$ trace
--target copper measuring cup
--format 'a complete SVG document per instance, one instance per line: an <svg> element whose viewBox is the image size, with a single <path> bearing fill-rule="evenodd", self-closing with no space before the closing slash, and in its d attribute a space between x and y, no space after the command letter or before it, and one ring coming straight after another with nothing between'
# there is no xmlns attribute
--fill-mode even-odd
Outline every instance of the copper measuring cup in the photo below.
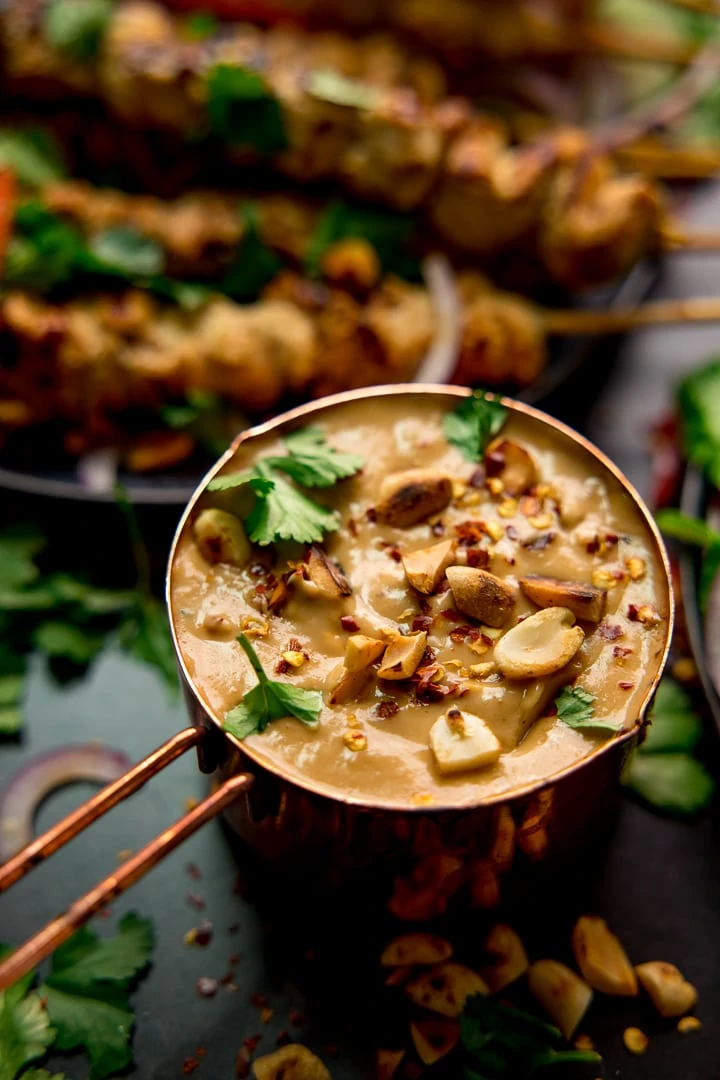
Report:
<svg viewBox="0 0 720 1080"><path fill-rule="evenodd" d="M420 856L431 834L434 851L462 853L463 860L479 860L482 865L498 855L509 834L530 862L549 860L571 849L605 810L608 794L615 790L623 763L640 736L649 706L663 670L672 637L674 606L667 555L651 514L623 474L595 447L562 423L525 404L504 399L506 407L549 428L593 459L596 470L614 477L644 519L664 573L657 605L665 617L666 636L655 658L652 680L634 726L551 778L457 808L422 806L395 807L316 789L310 781L288 777L259 759L253 748L222 731L222 719L210 711L191 678L179 650L172 617L173 566L176 548L210 479L232 459L238 447L257 437L290 430L336 407L372 398L408 395L433 396L450 407L472 392L460 387L403 385L350 391L297 408L241 434L199 485L180 520L170 553L166 583L168 610L191 725L174 735L115 782L106 787L0 867L0 892L4 891L191 747L197 748L200 769L216 778L211 794L73 904L0 964L0 990L5 989L45 958L101 908L122 893L210 819L225 810L232 828L265 858L288 866L301 854L341 876L347 868L369 867L378 856L393 864ZM503 871L498 856L496 877Z"/></svg>

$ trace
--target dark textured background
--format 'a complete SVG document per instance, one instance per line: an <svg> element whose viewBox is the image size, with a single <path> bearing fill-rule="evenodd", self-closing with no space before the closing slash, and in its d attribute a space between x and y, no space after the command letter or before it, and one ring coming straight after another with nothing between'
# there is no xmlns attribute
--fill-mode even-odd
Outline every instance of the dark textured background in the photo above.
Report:
<svg viewBox="0 0 720 1080"><path fill-rule="evenodd" d="M326 1057L336 1080L354 1080L367 1074L363 1051L373 1045L362 1015L372 993L358 982L349 960L353 940L364 932L362 902L316 913L331 944L329 961L304 956L315 934L292 893L251 903L233 891L238 867L228 839L218 824L210 824L113 907L109 926L128 908L154 919L157 937L153 969L136 994L135 1072L143 1080L170 1080L182 1075L182 1062L200 1046L208 1049L195 1075L200 1080L232 1080L236 1052L245 1037L262 1032L261 1052L273 1049L293 1007L305 1011L307 1025L289 1029ZM622 1028L636 1021L653 1035L661 1029L643 1003L605 1000L587 1023L605 1056L607 1078L670 1080L716 1080L720 1075L717 1031L720 1012L720 896L717 814L690 825L663 820L628 802L624 805L612 843L602 851L586 851L557 878L541 906L518 915L531 941L535 937L552 956L565 951L572 918L586 909L600 911L620 934L634 960L663 959L678 963L700 990L701 1033L682 1037L670 1030L654 1038L645 1057L633 1058L621 1047ZM717 348L720 331L714 328L647 331L620 344L602 343L587 369L546 406L596 441L647 492L647 433L669 402L672 380ZM180 702L170 702L154 673L111 653L81 682L58 688L38 662L32 669L23 740L0 747L0 784L28 757L49 747L96 738L140 758L186 721ZM191 753L0 900L0 938L15 944L114 866L119 850L138 847L182 812L187 798L203 796L205 785ZM68 545L90 561L110 557L121 536L114 510L30 503L14 498L2 500L2 519L48 514ZM655 291L658 296L717 294L720 258L672 255ZM194 987L198 976L222 976L233 953L243 954L235 970L238 991L220 990L213 1000L199 1000ZM42 809L38 825L42 830L79 802L91 790L78 787L53 796ZM720 193L709 185L694 196L690 209L694 224L720 222ZM145 512L142 521L159 553L172 532L173 513ZM182 937L204 915L214 923L214 938L207 949L187 948ZM89 1070L80 1056L51 1061L72 1080L84 1080ZM275 1013L265 1026L250 995L265 993ZM186 901L189 890L205 898L207 909L199 914ZM202 880L191 880L186 868L191 861L201 869ZM338 1044L337 1057L328 1056L328 1043Z"/></svg>

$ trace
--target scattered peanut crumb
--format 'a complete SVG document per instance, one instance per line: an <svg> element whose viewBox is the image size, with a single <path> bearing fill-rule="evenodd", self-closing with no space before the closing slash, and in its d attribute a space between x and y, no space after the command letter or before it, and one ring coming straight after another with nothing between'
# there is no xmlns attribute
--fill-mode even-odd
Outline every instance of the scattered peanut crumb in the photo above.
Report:
<svg viewBox="0 0 720 1080"><path fill-rule="evenodd" d="M628 618L632 621L640 622L643 626L650 628L655 626L662 622L662 618L656 610L649 604L644 604L639 606L634 605L630 605L628 611Z"/></svg>
<svg viewBox="0 0 720 1080"><path fill-rule="evenodd" d="M274 1014L273 1008L265 1007L261 1009L260 1016L261 1022L264 1024L268 1024L272 1018Z"/></svg>
<svg viewBox="0 0 720 1080"><path fill-rule="evenodd" d="M504 530L500 523L494 520L486 523L485 526L488 534L492 540L496 543L502 539L504 535Z"/></svg>
<svg viewBox="0 0 720 1080"><path fill-rule="evenodd" d="M518 507L518 503L516 498L508 497L501 502L497 509L498 515L503 518L511 518L517 515Z"/></svg>
<svg viewBox="0 0 720 1080"><path fill-rule="evenodd" d="M193 928L184 934L183 940L185 945L191 946L195 944L197 935L197 930Z"/></svg>
<svg viewBox="0 0 720 1080"><path fill-rule="evenodd" d="M467 490L467 484L463 481L457 478L452 478L452 498L455 500L461 499Z"/></svg>
<svg viewBox="0 0 720 1080"><path fill-rule="evenodd" d="M640 580L645 576L647 567L644 559L636 556L632 556L625 559L624 563L631 581L636 581Z"/></svg>
<svg viewBox="0 0 720 1080"><path fill-rule="evenodd" d="M620 584L625 580L625 576L624 572L615 570L608 568L601 568L593 571L591 577L592 585L607 592L611 590Z"/></svg>
<svg viewBox="0 0 720 1080"><path fill-rule="evenodd" d="M585 1033L580 1033L576 1038L574 1042L574 1047L579 1050L594 1051L595 1049L594 1043L589 1035Z"/></svg>
<svg viewBox="0 0 720 1080"><path fill-rule="evenodd" d="M642 1055L647 1049L650 1041L647 1035L640 1029L636 1027L628 1027L623 1034L623 1041L626 1048L629 1052L635 1055Z"/></svg>
<svg viewBox="0 0 720 1080"><path fill-rule="evenodd" d="M535 515L529 518L529 522L535 529L547 529L552 525L554 520L552 514L548 513L541 514Z"/></svg>
<svg viewBox="0 0 720 1080"><path fill-rule="evenodd" d="M685 1016L678 1021L677 1028L678 1032L684 1035L692 1032L699 1031L702 1027L702 1023L696 1016Z"/></svg>
<svg viewBox="0 0 720 1080"><path fill-rule="evenodd" d="M343 741L346 747L350 750L356 752L367 750L368 746L368 740L365 734L356 730L349 730L344 732L343 737Z"/></svg>
<svg viewBox="0 0 720 1080"><path fill-rule="evenodd" d="M186 812L190 812L195 809L198 805L198 800L193 797L188 797L184 803L184 807Z"/></svg>
<svg viewBox="0 0 720 1080"><path fill-rule="evenodd" d="M294 650L288 650L282 653L283 660L293 668L300 668L305 663L307 658L303 652Z"/></svg>
<svg viewBox="0 0 720 1080"><path fill-rule="evenodd" d="M412 795L412 803L419 806L426 805L433 805L435 802L435 797L430 793L419 792Z"/></svg>
<svg viewBox="0 0 720 1080"><path fill-rule="evenodd" d="M502 494L504 486L502 480L498 477L491 477L486 480L485 483L488 490L492 495L498 496Z"/></svg>

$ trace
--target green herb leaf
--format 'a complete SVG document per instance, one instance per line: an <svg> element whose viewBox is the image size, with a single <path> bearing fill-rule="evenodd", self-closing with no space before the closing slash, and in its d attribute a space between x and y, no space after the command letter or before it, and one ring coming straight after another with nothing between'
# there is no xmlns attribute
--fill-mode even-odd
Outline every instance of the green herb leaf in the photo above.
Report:
<svg viewBox="0 0 720 1080"><path fill-rule="evenodd" d="M178 679L177 664L165 606L152 597L140 595L136 605L122 626L120 632L120 641L128 654L156 669L160 673L169 689L175 693L178 689Z"/></svg>
<svg viewBox="0 0 720 1080"><path fill-rule="evenodd" d="M416 234L415 220L409 215L371 210L342 202L333 202L319 219L309 240L304 261L307 272L313 276L320 276L323 257L329 248L340 241L351 238L362 238L374 248L385 273L394 273L409 280L417 281L421 277L419 261L412 253L412 244Z"/></svg>
<svg viewBox="0 0 720 1080"><path fill-rule="evenodd" d="M684 448L688 460L703 470L715 487L720 487L720 360L715 360L691 374L679 384L677 398L682 421Z"/></svg>
<svg viewBox="0 0 720 1080"><path fill-rule="evenodd" d="M245 520L249 540L264 546L277 541L287 540L302 543L320 542L326 532L335 531L339 526L339 520L336 513L314 502L261 462L255 467L261 479L272 480L272 487L263 494L256 491L255 505Z"/></svg>
<svg viewBox="0 0 720 1080"><path fill-rule="evenodd" d="M14 590L36 581L39 575L39 570L35 563L35 556L45 547L45 539L33 528L17 528L6 530L0 537L0 590Z"/></svg>
<svg viewBox="0 0 720 1080"><path fill-rule="evenodd" d="M51 985L87 990L98 980L114 982L126 987L149 963L154 944L154 935L151 921L130 912L119 921L117 934L111 938L102 939L87 927L81 928L65 943L58 948L53 956L51 974L47 979Z"/></svg>
<svg viewBox="0 0 720 1080"><path fill-rule="evenodd" d="M249 639L242 633L237 639L248 658L258 678L258 685L248 692L240 703L225 716L223 728L241 740L254 733L262 733L271 721L292 715L311 728L317 727L322 706L322 695L317 691L309 691L291 684L269 679Z"/></svg>
<svg viewBox="0 0 720 1080"><path fill-rule="evenodd" d="M213 132L231 144L250 147L262 154L270 154L286 149L287 141L280 104L261 75L242 67L226 64L218 64L209 72L207 79L207 102L208 114Z"/></svg>
<svg viewBox="0 0 720 1080"><path fill-rule="evenodd" d="M22 1073L22 1080L67 1080L66 1074L50 1074L46 1069L35 1069L33 1068Z"/></svg>
<svg viewBox="0 0 720 1080"><path fill-rule="evenodd" d="M107 229L93 236L89 242L89 249L103 269L130 277L140 277L161 274L165 266L165 252L158 243L145 236L132 225L119 225Z"/></svg>
<svg viewBox="0 0 720 1080"><path fill-rule="evenodd" d="M88 630L78 626L59 621L50 621L39 624L34 634L34 644L42 652L50 657L64 659L79 665L87 665L103 650L106 640L105 634Z"/></svg>
<svg viewBox="0 0 720 1080"><path fill-rule="evenodd" d="M528 1077L532 1076L538 1071L545 1068L571 1064L597 1064L602 1063L602 1058L597 1052L584 1050L563 1050L547 1049L532 1056L528 1063Z"/></svg>
<svg viewBox="0 0 720 1080"><path fill-rule="evenodd" d="M450 443L460 450L467 460L474 462L478 461L490 441L503 427L507 418L507 409L497 398L477 389L471 396L462 400L453 412L445 415L443 422L445 436Z"/></svg>
<svg viewBox="0 0 720 1080"><path fill-rule="evenodd" d="M51 45L75 60L85 62L95 59L113 14L113 0L52 0L45 10L43 28L46 39Z"/></svg>
<svg viewBox="0 0 720 1080"><path fill-rule="evenodd" d="M341 106L365 110L374 108L382 99L382 94L379 89L366 83L349 78L336 71L329 70L316 70L310 73L307 85L308 92L311 96L324 101Z"/></svg>
<svg viewBox="0 0 720 1080"><path fill-rule="evenodd" d="M703 764L689 754L679 753L637 753L632 756L623 778L624 785L657 810L680 816L694 815L709 805L715 790L715 780Z"/></svg>
<svg viewBox="0 0 720 1080"><path fill-rule="evenodd" d="M213 479L208 486L208 491L227 491L248 485L254 493L260 496L268 495L273 489L275 485L274 479L266 476L260 476L249 470L245 470L239 473L222 475Z"/></svg>
<svg viewBox="0 0 720 1080"><path fill-rule="evenodd" d="M182 22L182 30L185 36L193 40L203 41L215 35L218 31L220 27L220 23L218 19L209 12L195 12L188 15Z"/></svg>
<svg viewBox="0 0 720 1080"><path fill-rule="evenodd" d="M301 485L309 488L333 486L338 480L347 478L358 472L363 466L363 459L355 454L338 451L327 443L324 431L315 427L309 427L298 430L285 438L288 455L284 457L272 457L265 460L266 464L284 472Z"/></svg>
<svg viewBox="0 0 720 1080"><path fill-rule="evenodd" d="M14 1080L25 1064L44 1055L55 1034L39 995L35 992L25 995L26 983L0 994L0 1080Z"/></svg>
<svg viewBox="0 0 720 1080"><path fill-rule="evenodd" d="M19 182L28 187L41 187L64 179L67 175L67 168L60 149L55 139L46 131L34 129L0 129L0 165L12 170Z"/></svg>
<svg viewBox="0 0 720 1080"><path fill-rule="evenodd" d="M82 237L79 231L48 211L39 201L32 200L19 207L15 215L14 233L9 244L2 276L5 284L38 292L48 292L70 280L73 275L85 269L88 254Z"/></svg>
<svg viewBox="0 0 720 1080"><path fill-rule="evenodd" d="M703 550L698 595L701 610L705 612L713 582L720 567L720 533L698 518L687 515L676 509L669 508L657 512L656 519L658 526L665 535L686 544L700 546Z"/></svg>
<svg viewBox="0 0 720 1080"><path fill-rule="evenodd" d="M85 927L54 953L50 975L41 989L52 1021L57 1029L56 1047L62 1051L84 1046L92 1063L91 1079L98 1080L124 1068L132 1062L130 1039L134 1018L127 994L129 984L149 963L153 943L152 924L131 913L121 919L115 939L102 940Z"/></svg>
<svg viewBox="0 0 720 1080"><path fill-rule="evenodd" d="M573 729L588 729L617 733L618 729L617 725L596 719L594 715L594 706L596 699L592 694L577 686L568 686L563 688L555 700L558 719Z"/></svg>
<svg viewBox="0 0 720 1080"><path fill-rule="evenodd" d="M232 263L218 285L219 291L237 301L245 302L257 299L263 287L276 277L282 265L281 259L262 239L258 226L257 210L249 204L243 209L244 229L241 241Z"/></svg>
<svg viewBox="0 0 720 1080"><path fill-rule="evenodd" d="M693 710L689 695L673 680L664 678L658 688L650 715L651 722L645 739L637 751L642 754L676 752L692 752L701 738L703 725L700 718Z"/></svg>

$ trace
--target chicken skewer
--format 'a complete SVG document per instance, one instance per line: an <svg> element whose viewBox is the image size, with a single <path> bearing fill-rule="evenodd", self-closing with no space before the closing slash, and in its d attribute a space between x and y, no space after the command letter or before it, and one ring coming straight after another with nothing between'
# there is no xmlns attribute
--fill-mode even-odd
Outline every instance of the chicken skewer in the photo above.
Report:
<svg viewBox="0 0 720 1080"><path fill-rule="evenodd" d="M523 250L563 287L580 288L610 280L629 269L641 256L661 248L665 212L662 192L645 177L620 175L610 158L594 152L592 140L581 131L559 131L524 147L512 147L502 123L476 112L463 99L426 104L407 86L384 88L344 77L329 69L308 69L306 39L276 37L229 28L203 42L189 42L182 37L181 21L154 3L126 0L116 6L96 61L79 65L48 45L36 23L21 23L13 6L2 15L9 86L19 93L36 79L63 92L96 95L115 116L141 131L204 135L210 128L225 139L229 158L242 162L262 161L298 181L332 180L359 197L422 213L442 244L487 259Z"/></svg>

